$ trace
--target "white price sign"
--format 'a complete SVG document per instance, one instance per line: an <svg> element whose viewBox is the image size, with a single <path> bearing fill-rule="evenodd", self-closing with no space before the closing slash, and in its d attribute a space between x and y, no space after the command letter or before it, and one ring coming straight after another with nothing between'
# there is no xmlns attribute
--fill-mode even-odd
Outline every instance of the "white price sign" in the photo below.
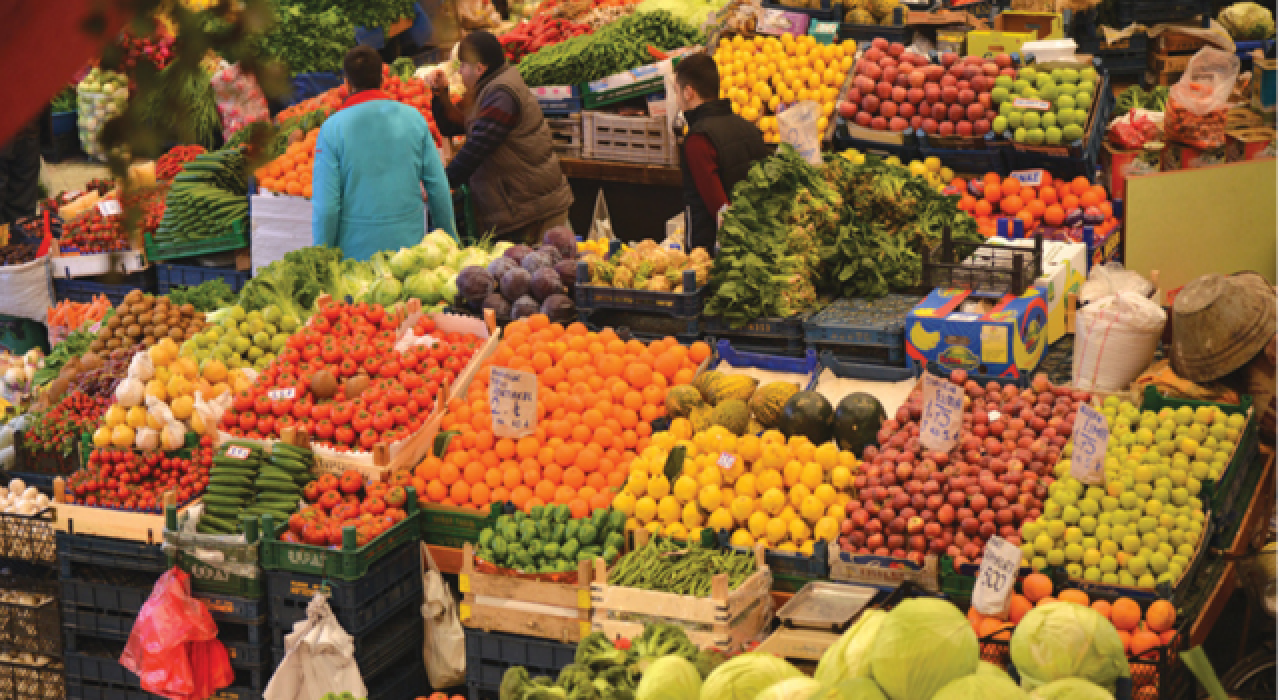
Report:
<svg viewBox="0 0 1280 700"><path fill-rule="evenodd" d="M272 389L267 392L268 398L273 401L294 399L296 395L295 388L291 387L286 388Z"/></svg>
<svg viewBox="0 0 1280 700"><path fill-rule="evenodd" d="M98 210L102 216L107 217L117 216L121 214L122 210L121 203L117 200L103 200L97 203Z"/></svg>
<svg viewBox="0 0 1280 700"><path fill-rule="evenodd" d="M733 468L736 463L737 458L734 454L726 452L721 452L717 460L717 465L726 470Z"/></svg>
<svg viewBox="0 0 1280 700"><path fill-rule="evenodd" d="M1088 404L1082 403L1077 414L1072 433L1072 454L1070 474L1085 484L1095 484L1104 482L1104 467L1109 437L1109 429L1105 416Z"/></svg>
<svg viewBox="0 0 1280 700"><path fill-rule="evenodd" d="M534 373L495 366L491 368L489 395L493 432L497 437L523 437L533 433L537 422L537 377Z"/></svg>
<svg viewBox="0 0 1280 700"><path fill-rule="evenodd" d="M247 447L233 445L227 448L224 456L239 460L245 460L251 455L251 451Z"/></svg>
<svg viewBox="0 0 1280 700"><path fill-rule="evenodd" d="M924 406L921 420L920 443L931 450L949 452L958 441L963 425L964 394L962 388L927 371L924 376Z"/></svg>
<svg viewBox="0 0 1280 700"><path fill-rule="evenodd" d="M999 536L994 534L987 542L971 599L973 607L983 615L994 616L1002 615L1008 612L1014 585L1020 566L1022 555L1020 548L1010 543Z"/></svg>

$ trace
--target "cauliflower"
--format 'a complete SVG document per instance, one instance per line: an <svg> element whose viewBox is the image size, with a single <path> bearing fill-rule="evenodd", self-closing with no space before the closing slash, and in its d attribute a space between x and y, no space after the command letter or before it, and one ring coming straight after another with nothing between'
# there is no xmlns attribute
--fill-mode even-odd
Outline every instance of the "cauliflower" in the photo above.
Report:
<svg viewBox="0 0 1280 700"><path fill-rule="evenodd" d="M1253 2L1238 2L1221 10L1218 20L1234 40L1259 40L1268 38L1275 33L1275 23L1271 12L1265 7Z"/></svg>
<svg viewBox="0 0 1280 700"><path fill-rule="evenodd" d="M671 291L671 286L667 277L663 275L657 275L650 279L646 288L648 291L667 292Z"/></svg>

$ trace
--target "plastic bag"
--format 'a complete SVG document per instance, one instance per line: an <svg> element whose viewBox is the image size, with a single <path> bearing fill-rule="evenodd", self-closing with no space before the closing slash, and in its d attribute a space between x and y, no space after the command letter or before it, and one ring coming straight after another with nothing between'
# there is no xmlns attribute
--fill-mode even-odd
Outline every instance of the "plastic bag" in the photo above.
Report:
<svg viewBox="0 0 1280 700"><path fill-rule="evenodd" d="M234 678L225 648L217 639L218 629L204 604L190 595L189 575L175 567L162 575L136 618L119 663L138 676L143 690L165 697L183 699L202 699L210 696L218 689L230 685Z"/></svg>
<svg viewBox="0 0 1280 700"><path fill-rule="evenodd" d="M421 610L424 621L424 635L423 656L432 688L441 688L460 685L466 680L466 649L465 634L460 623L454 599L431 555L427 546L424 542L420 547L426 568L423 573L423 594L424 600Z"/></svg>
<svg viewBox="0 0 1280 700"><path fill-rule="evenodd" d="M216 104L222 122L224 139L230 139L232 135L248 124L257 121L270 121L270 115L265 97L254 76L241 71L238 64L232 65L222 60L221 66L211 79Z"/></svg>
<svg viewBox="0 0 1280 700"><path fill-rule="evenodd" d="M1119 391L1127 388L1152 361L1166 322L1166 313L1162 308L1144 296L1130 291L1123 291L1083 307L1077 314L1076 333L1072 370L1072 386L1085 390Z"/></svg>
<svg viewBox="0 0 1280 700"><path fill-rule="evenodd" d="M263 693L263 700L316 700L328 693L341 694L346 692L357 698L367 697L367 692L354 657L354 640L343 629L336 619L322 594L317 594L308 605L306 618L296 623L292 632L285 636L285 657L280 663Z"/></svg>
<svg viewBox="0 0 1280 700"><path fill-rule="evenodd" d="M1079 302L1085 304L1123 292L1131 292L1149 298L1154 290L1153 285L1145 278L1133 271L1125 269L1121 263L1110 262L1105 265L1095 266L1082 286L1079 295Z"/></svg>
<svg viewBox="0 0 1280 700"><path fill-rule="evenodd" d="M1200 148L1213 148L1225 145L1225 132L1229 99L1239 72L1240 60L1234 54L1211 47L1204 47L1192 57L1182 77L1170 90L1165 119L1165 139Z"/></svg>
<svg viewBox="0 0 1280 700"><path fill-rule="evenodd" d="M1160 113L1155 113L1142 109L1133 109L1121 117L1116 118L1110 125L1108 131L1108 140L1114 145L1125 150L1139 150L1148 142L1161 140L1162 136L1164 115Z"/></svg>
<svg viewBox="0 0 1280 700"><path fill-rule="evenodd" d="M217 436L217 426L223 414L231 405L233 398L232 392L228 391L216 398L206 401L201 391L196 391L195 395L193 411L190 422L193 431L204 435Z"/></svg>
<svg viewBox="0 0 1280 700"><path fill-rule="evenodd" d="M163 426L167 425L176 421L175 417L167 404L153 396L146 396L145 401L149 418Z"/></svg>
<svg viewBox="0 0 1280 700"><path fill-rule="evenodd" d="M4 290L3 297L0 301L0 314L10 315L33 320L42 323L46 321L49 310L54 304L49 254L24 264L0 266L0 290Z"/></svg>
<svg viewBox="0 0 1280 700"><path fill-rule="evenodd" d="M818 119L821 113L819 105L815 102L806 100L789 107L778 116L782 142L792 145L803 158L812 165L819 166L823 163L820 150L822 137L818 129Z"/></svg>

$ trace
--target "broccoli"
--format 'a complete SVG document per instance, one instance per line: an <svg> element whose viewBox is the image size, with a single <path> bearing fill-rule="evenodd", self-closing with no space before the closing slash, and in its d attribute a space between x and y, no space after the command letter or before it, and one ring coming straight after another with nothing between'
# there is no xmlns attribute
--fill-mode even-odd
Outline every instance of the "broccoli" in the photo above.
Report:
<svg viewBox="0 0 1280 700"><path fill-rule="evenodd" d="M652 623L646 625L640 637L633 640L632 651L642 658L654 659L669 655L678 655L693 662L699 650L689 639L683 629L675 625L664 623Z"/></svg>
<svg viewBox="0 0 1280 700"><path fill-rule="evenodd" d="M596 631L581 640L576 651L574 663L588 667L594 672L601 673L614 667L624 666L628 663L630 655L627 651L616 648L608 638L601 632Z"/></svg>

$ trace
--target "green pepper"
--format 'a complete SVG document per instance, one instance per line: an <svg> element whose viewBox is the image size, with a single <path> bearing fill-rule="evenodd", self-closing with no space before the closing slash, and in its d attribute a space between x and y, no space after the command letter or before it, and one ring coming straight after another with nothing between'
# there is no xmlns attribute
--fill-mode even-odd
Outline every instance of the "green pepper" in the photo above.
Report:
<svg viewBox="0 0 1280 700"><path fill-rule="evenodd" d="M594 525L589 522L585 522L580 526L576 539L583 545L589 545L594 543L598 534L597 529Z"/></svg>
<svg viewBox="0 0 1280 700"><path fill-rule="evenodd" d="M526 550L530 556L535 558L541 555L543 546L542 543L536 540L526 545Z"/></svg>
<svg viewBox="0 0 1280 700"><path fill-rule="evenodd" d="M518 510L513 513L511 517L514 523L518 524L522 523L525 519L525 512Z"/></svg>
<svg viewBox="0 0 1280 700"><path fill-rule="evenodd" d="M580 521L572 520L565 525L564 538L562 541L569 541L576 540L581 525Z"/></svg>
<svg viewBox="0 0 1280 700"><path fill-rule="evenodd" d="M591 517L591 523L599 531L604 529L608 524L608 511L605 509L596 509Z"/></svg>
<svg viewBox="0 0 1280 700"><path fill-rule="evenodd" d="M551 540L558 543L563 542L565 538L566 525L558 523L552 527Z"/></svg>
<svg viewBox="0 0 1280 700"><path fill-rule="evenodd" d="M610 515L609 514L611 528L618 532L623 532L626 524L626 516L621 510L611 510Z"/></svg>
<svg viewBox="0 0 1280 700"><path fill-rule="evenodd" d="M527 544L537 540L538 536L538 529L534 522L530 520L527 520L521 523L520 529L521 541Z"/></svg>
<svg viewBox="0 0 1280 700"><path fill-rule="evenodd" d="M576 555L579 550L579 543L573 539L569 539L560 549L560 556L565 559L572 560Z"/></svg>
<svg viewBox="0 0 1280 700"><path fill-rule="evenodd" d="M619 554L619 550L612 546L606 546L603 552L602 556L607 565L611 565L615 561Z"/></svg>
<svg viewBox="0 0 1280 700"><path fill-rule="evenodd" d="M558 557L560 552L560 545L554 542L548 542L542 546L542 555L548 559L554 559Z"/></svg>
<svg viewBox="0 0 1280 700"><path fill-rule="evenodd" d="M604 543L605 547L612 547L616 550L620 551L624 548L625 538L621 533L615 532L610 532L605 539Z"/></svg>
<svg viewBox="0 0 1280 700"><path fill-rule="evenodd" d="M494 531L490 528L485 528L478 537L477 544L479 548L485 548L494 536Z"/></svg>
<svg viewBox="0 0 1280 700"><path fill-rule="evenodd" d="M508 551L508 543L505 538L499 535L494 537L491 542L491 548L495 555L499 557L504 557Z"/></svg>
<svg viewBox="0 0 1280 700"><path fill-rule="evenodd" d="M562 523L567 522L570 518L570 511L567 504L558 504L555 516L555 520Z"/></svg>
<svg viewBox="0 0 1280 700"><path fill-rule="evenodd" d="M530 510L529 514L532 519L538 520L542 518L544 513L544 505L534 505Z"/></svg>
<svg viewBox="0 0 1280 700"><path fill-rule="evenodd" d="M519 539L519 527L514 521L506 523L501 531L504 536L510 543Z"/></svg>
<svg viewBox="0 0 1280 700"><path fill-rule="evenodd" d="M519 568L526 570L532 569L534 565L532 559L527 551L520 551L516 559L516 562Z"/></svg>

